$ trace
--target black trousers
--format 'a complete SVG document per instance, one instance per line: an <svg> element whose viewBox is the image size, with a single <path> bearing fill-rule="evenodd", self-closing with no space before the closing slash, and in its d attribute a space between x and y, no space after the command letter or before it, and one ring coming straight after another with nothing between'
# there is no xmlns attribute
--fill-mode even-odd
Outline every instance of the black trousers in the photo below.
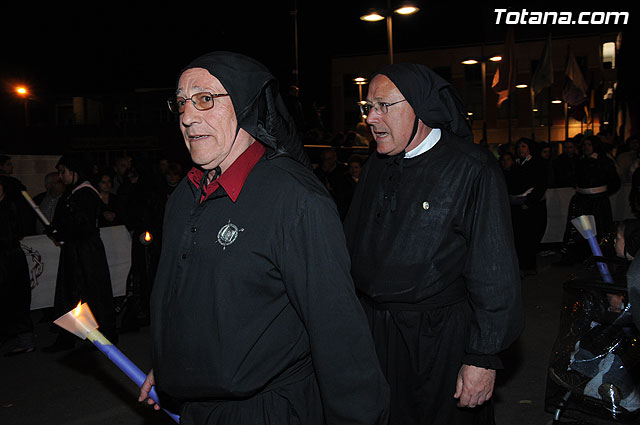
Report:
<svg viewBox="0 0 640 425"><path fill-rule="evenodd" d="M514 231L514 240L516 251L518 257L520 268L526 270L531 270L536 268L536 256L542 239L546 230L547 220L547 214L546 201L542 201L526 209L522 209L520 205L511 207L512 222Z"/></svg>
<svg viewBox="0 0 640 425"><path fill-rule="evenodd" d="M494 425L493 407L491 401L472 409L456 407L457 401L453 396L455 392L458 373L462 364L471 312L468 303L464 301L449 306L422 311L406 311L382 309L372 301L360 298L371 328L381 366L391 390L390 417L389 425Z"/></svg>

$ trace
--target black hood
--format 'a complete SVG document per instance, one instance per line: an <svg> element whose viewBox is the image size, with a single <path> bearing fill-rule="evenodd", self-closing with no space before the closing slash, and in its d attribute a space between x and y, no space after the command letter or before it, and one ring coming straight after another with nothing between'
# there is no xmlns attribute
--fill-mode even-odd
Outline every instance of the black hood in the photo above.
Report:
<svg viewBox="0 0 640 425"><path fill-rule="evenodd" d="M303 145L297 134L294 123L279 93L277 80L264 65L249 57L237 53L222 51L218 51L203 55L190 63L182 71L192 68L203 68L220 81L229 94L233 104L239 127L271 149L270 158L284 155L289 156L309 167L309 160L303 149Z"/></svg>
<svg viewBox="0 0 640 425"><path fill-rule="evenodd" d="M387 66L372 76L382 74L389 78L400 91L413 109L416 115L423 123L432 128L444 129L468 141L473 142L473 136L463 104L457 92L448 82L424 65L407 63L400 63Z"/></svg>

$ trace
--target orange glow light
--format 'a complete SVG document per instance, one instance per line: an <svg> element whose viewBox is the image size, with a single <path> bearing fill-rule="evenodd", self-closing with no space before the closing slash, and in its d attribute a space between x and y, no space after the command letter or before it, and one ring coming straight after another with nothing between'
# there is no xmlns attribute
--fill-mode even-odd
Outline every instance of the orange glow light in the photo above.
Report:
<svg viewBox="0 0 640 425"><path fill-rule="evenodd" d="M151 242L151 235L149 231L146 231L145 234L145 238L144 236L145 241L149 242L150 240Z"/></svg>
<svg viewBox="0 0 640 425"><path fill-rule="evenodd" d="M28 94L28 91L26 87L20 86L18 87L16 87L16 91L19 95L24 96Z"/></svg>
<svg viewBox="0 0 640 425"><path fill-rule="evenodd" d="M73 313L76 317L80 315L81 310L81 306L82 302L80 300L78 304L73 310Z"/></svg>

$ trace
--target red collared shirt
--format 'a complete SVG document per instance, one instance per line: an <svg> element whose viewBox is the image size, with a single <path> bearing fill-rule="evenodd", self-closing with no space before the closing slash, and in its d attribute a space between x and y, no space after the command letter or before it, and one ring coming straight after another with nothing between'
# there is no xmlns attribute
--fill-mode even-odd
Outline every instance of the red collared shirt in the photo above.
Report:
<svg viewBox="0 0 640 425"><path fill-rule="evenodd" d="M233 202L236 201L249 173L265 152L265 147L260 142L256 141L251 145L232 163L230 167L215 180L204 187L204 193L200 201L203 202L221 186ZM189 180L199 189L200 183L204 173L201 169L194 167L188 173Z"/></svg>

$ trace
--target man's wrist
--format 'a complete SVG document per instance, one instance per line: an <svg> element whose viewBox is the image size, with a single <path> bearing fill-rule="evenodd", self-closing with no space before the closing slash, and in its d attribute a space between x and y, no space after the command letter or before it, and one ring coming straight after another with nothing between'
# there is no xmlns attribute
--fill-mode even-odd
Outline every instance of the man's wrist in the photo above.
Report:
<svg viewBox="0 0 640 425"><path fill-rule="evenodd" d="M463 359L463 364L490 369L498 370L504 368L501 358L497 355L488 355L470 354L466 354Z"/></svg>

